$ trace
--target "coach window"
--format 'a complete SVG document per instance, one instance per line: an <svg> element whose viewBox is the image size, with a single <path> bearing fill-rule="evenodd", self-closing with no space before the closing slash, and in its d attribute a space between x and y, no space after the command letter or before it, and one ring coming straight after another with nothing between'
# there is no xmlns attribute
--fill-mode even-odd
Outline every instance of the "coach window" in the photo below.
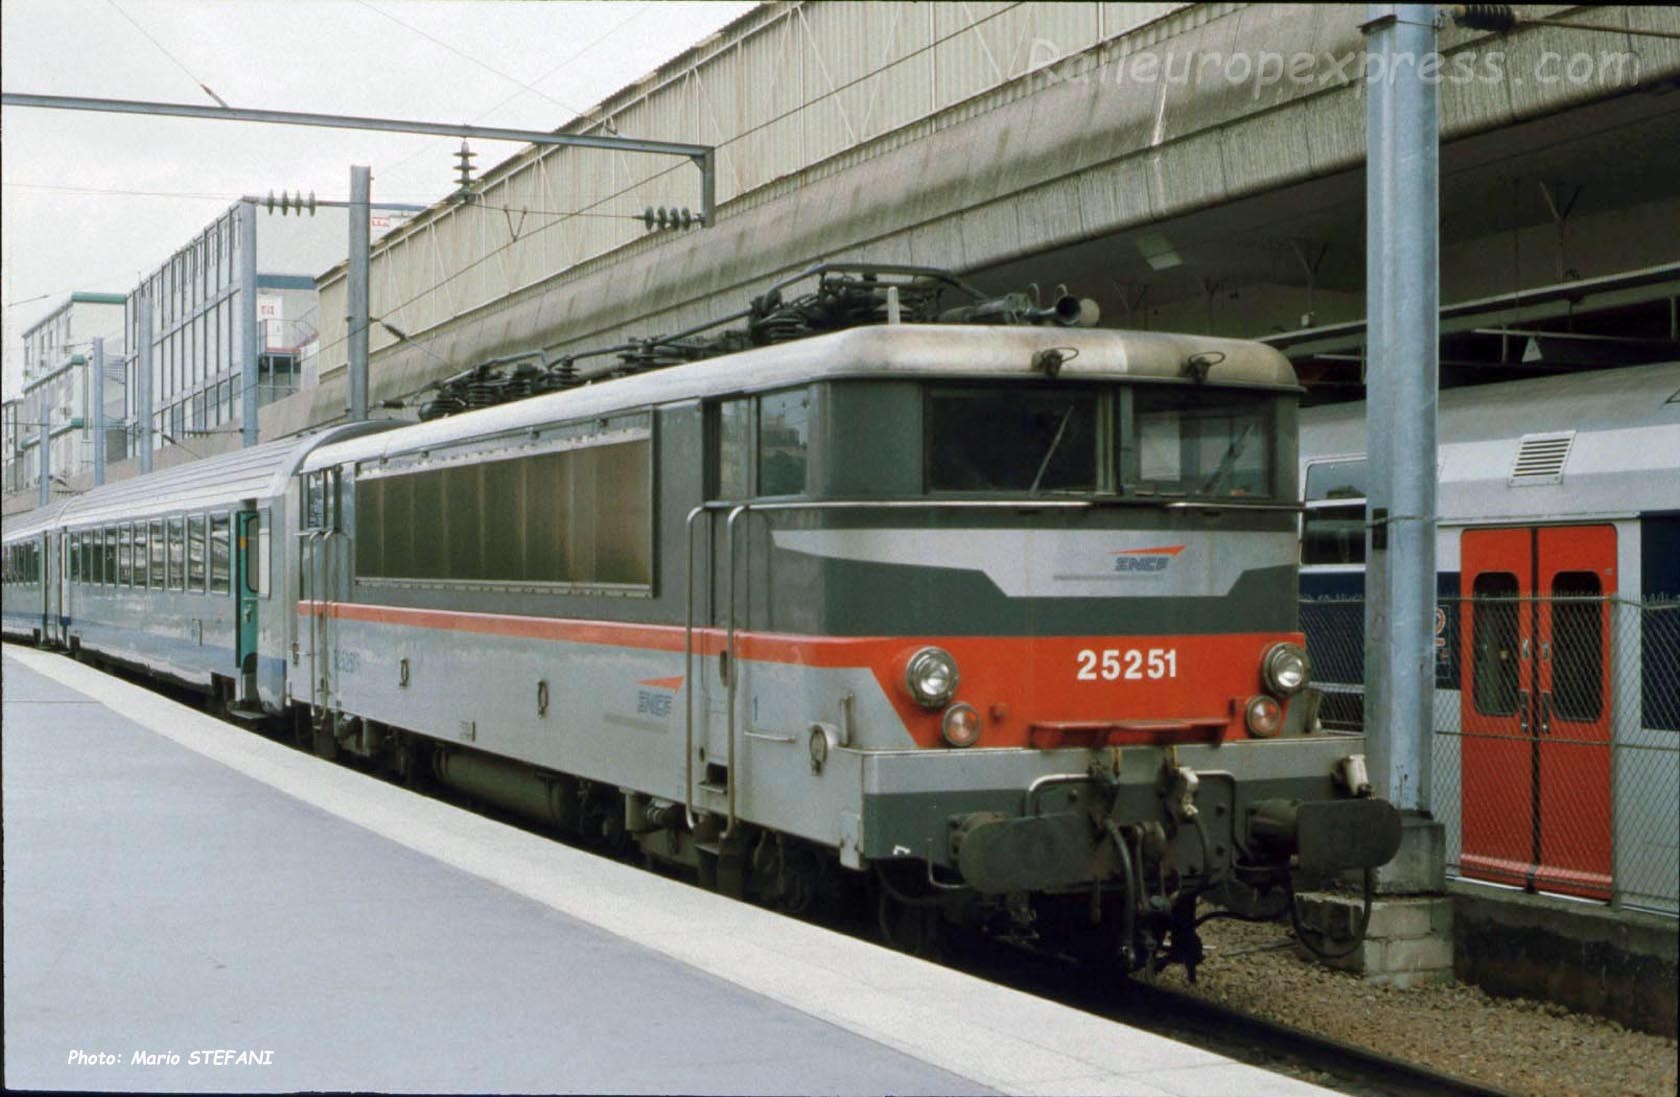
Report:
<svg viewBox="0 0 1680 1097"><path fill-rule="evenodd" d="M1596 721L1602 713L1602 678L1603 616L1606 608L1601 584L1596 573L1589 571L1559 572L1553 579L1549 609L1551 615L1553 698L1556 714L1565 719L1587 722Z"/></svg>
<svg viewBox="0 0 1680 1097"><path fill-rule="evenodd" d="M151 520L150 525L150 570L148 578L148 586L155 588L164 588L166 579L166 557L167 547L164 535L164 523L160 520Z"/></svg>
<svg viewBox="0 0 1680 1097"><path fill-rule="evenodd" d="M148 524L144 522L135 522L133 528L133 587L144 588L149 585L149 543Z"/></svg>
<svg viewBox="0 0 1680 1097"><path fill-rule="evenodd" d="M132 528L125 523L116 529L117 545L117 585L127 587L133 585Z"/></svg>
<svg viewBox="0 0 1680 1097"><path fill-rule="evenodd" d="M752 494L751 479L752 457L752 401L749 397L722 402L717 407L717 469L715 498L726 500L738 500L748 498Z"/></svg>
<svg viewBox="0 0 1680 1097"><path fill-rule="evenodd" d="M1473 653L1473 699L1477 711L1485 715L1511 715L1516 713L1519 678L1518 636L1519 610L1517 576L1506 572L1487 572L1477 575L1472 587Z"/></svg>
<svg viewBox="0 0 1680 1097"><path fill-rule="evenodd" d="M1301 562L1304 566L1339 564L1361 564L1365 562L1365 511L1367 461L1362 459L1312 462L1306 468L1304 500L1306 509L1303 518Z"/></svg>
<svg viewBox="0 0 1680 1097"><path fill-rule="evenodd" d="M759 494L768 496L802 494L806 489L809 437L809 389L802 388L761 397L759 405L758 456Z"/></svg>
<svg viewBox="0 0 1680 1097"><path fill-rule="evenodd" d="M203 592L205 588L206 561L205 556L205 519L203 515L194 515L187 518L186 555L187 589L194 592Z"/></svg>
<svg viewBox="0 0 1680 1097"><path fill-rule="evenodd" d="M180 591L185 589L186 557L184 519L177 517L168 520L167 546L168 556L168 585L170 589Z"/></svg>
<svg viewBox="0 0 1680 1097"><path fill-rule="evenodd" d="M225 513L210 516L209 557L210 564L209 579L211 593L227 594L230 590L230 519Z"/></svg>
<svg viewBox="0 0 1680 1097"><path fill-rule="evenodd" d="M81 579L80 554L80 534L71 532L68 536L68 580L72 583L79 583Z"/></svg>
<svg viewBox="0 0 1680 1097"><path fill-rule="evenodd" d="M106 527L104 533L104 551L105 555L104 570L104 584L109 585L115 585L119 583L118 572L118 530L114 527Z"/></svg>

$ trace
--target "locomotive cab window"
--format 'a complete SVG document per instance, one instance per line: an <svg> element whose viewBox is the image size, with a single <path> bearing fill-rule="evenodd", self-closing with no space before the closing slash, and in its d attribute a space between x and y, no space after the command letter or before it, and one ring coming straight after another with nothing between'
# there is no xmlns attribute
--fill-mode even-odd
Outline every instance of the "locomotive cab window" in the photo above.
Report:
<svg viewBox="0 0 1680 1097"><path fill-rule="evenodd" d="M748 498L752 493L752 454L753 402L750 397L721 402L716 409L716 470L714 499L737 500Z"/></svg>
<svg viewBox="0 0 1680 1097"><path fill-rule="evenodd" d="M810 426L809 417L810 393L807 388L761 396L759 403L758 454L759 494L768 496L802 494L806 489Z"/></svg>
<svg viewBox="0 0 1680 1097"><path fill-rule="evenodd" d="M1094 491L1099 489L1099 425L1103 403L1097 390L1059 387L1047 391L1013 387L934 387L929 389L926 407L927 487L934 492L985 492Z"/></svg>
<svg viewBox="0 0 1680 1097"><path fill-rule="evenodd" d="M1134 392L1126 486L1136 492L1218 497L1268 497L1273 494L1272 461L1275 399L1265 394L1211 390L1200 387L1191 389L1138 387Z"/></svg>

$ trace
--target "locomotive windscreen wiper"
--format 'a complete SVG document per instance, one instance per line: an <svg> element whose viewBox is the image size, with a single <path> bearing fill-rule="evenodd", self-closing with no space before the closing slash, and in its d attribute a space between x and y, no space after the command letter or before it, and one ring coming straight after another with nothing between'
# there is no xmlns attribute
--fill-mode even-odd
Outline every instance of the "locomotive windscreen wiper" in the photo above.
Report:
<svg viewBox="0 0 1680 1097"><path fill-rule="evenodd" d="M1209 494L1233 472L1236 463L1246 448L1247 442L1257 424L1252 420L1243 426L1241 431L1228 447L1217 468L1198 489L1197 494Z"/></svg>
<svg viewBox="0 0 1680 1097"><path fill-rule="evenodd" d="M1071 402L1063 415L1051 443L1039 465L1033 481L1029 489L1029 494L1036 494L1045 475L1052 459L1063 437L1074 410L1074 406Z"/></svg>

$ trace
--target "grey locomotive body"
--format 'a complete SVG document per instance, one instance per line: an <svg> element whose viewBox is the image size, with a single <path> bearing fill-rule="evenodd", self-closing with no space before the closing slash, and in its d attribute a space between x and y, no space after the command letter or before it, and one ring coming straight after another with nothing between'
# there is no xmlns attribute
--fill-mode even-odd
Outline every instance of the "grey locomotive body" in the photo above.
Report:
<svg viewBox="0 0 1680 1097"><path fill-rule="evenodd" d="M1164 958L1196 963L1196 899L1287 885L1291 869L1371 868L1393 854L1398 817L1368 792L1358 738L1319 731L1295 615L1295 379L1284 359L1255 343L1165 334L886 324L769 346L410 426L299 444L288 482L242 508L271 512L268 655L279 657L279 688L230 676L241 703L293 715L323 753L357 753L410 779L437 779L527 816L638 845L647 858L686 864L717 885L805 908L828 872L871 874L890 935L914 945L943 915L1061 948L1085 947L1134 967ZM69 614L62 639L100 649L106 622ZM110 654L192 680L159 646ZM129 628L147 632L148 610L111 603ZM51 520L74 530L76 508L101 505L96 491Z"/></svg>

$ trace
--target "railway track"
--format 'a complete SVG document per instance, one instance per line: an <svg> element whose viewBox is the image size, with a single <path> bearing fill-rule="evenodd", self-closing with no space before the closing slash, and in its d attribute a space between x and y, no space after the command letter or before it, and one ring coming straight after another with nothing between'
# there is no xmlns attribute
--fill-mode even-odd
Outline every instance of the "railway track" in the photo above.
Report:
<svg viewBox="0 0 1680 1097"><path fill-rule="evenodd" d="M1427 1097L1444 1094L1461 1094L1470 1097L1503 1097L1504 1091L1352 1044L1314 1034L1180 992L1134 979L1121 982L1097 980L1070 967L1056 965L1035 957L1019 955L967 959L962 968L978 976L1250 1064L1294 1076L1357 1097Z"/></svg>

